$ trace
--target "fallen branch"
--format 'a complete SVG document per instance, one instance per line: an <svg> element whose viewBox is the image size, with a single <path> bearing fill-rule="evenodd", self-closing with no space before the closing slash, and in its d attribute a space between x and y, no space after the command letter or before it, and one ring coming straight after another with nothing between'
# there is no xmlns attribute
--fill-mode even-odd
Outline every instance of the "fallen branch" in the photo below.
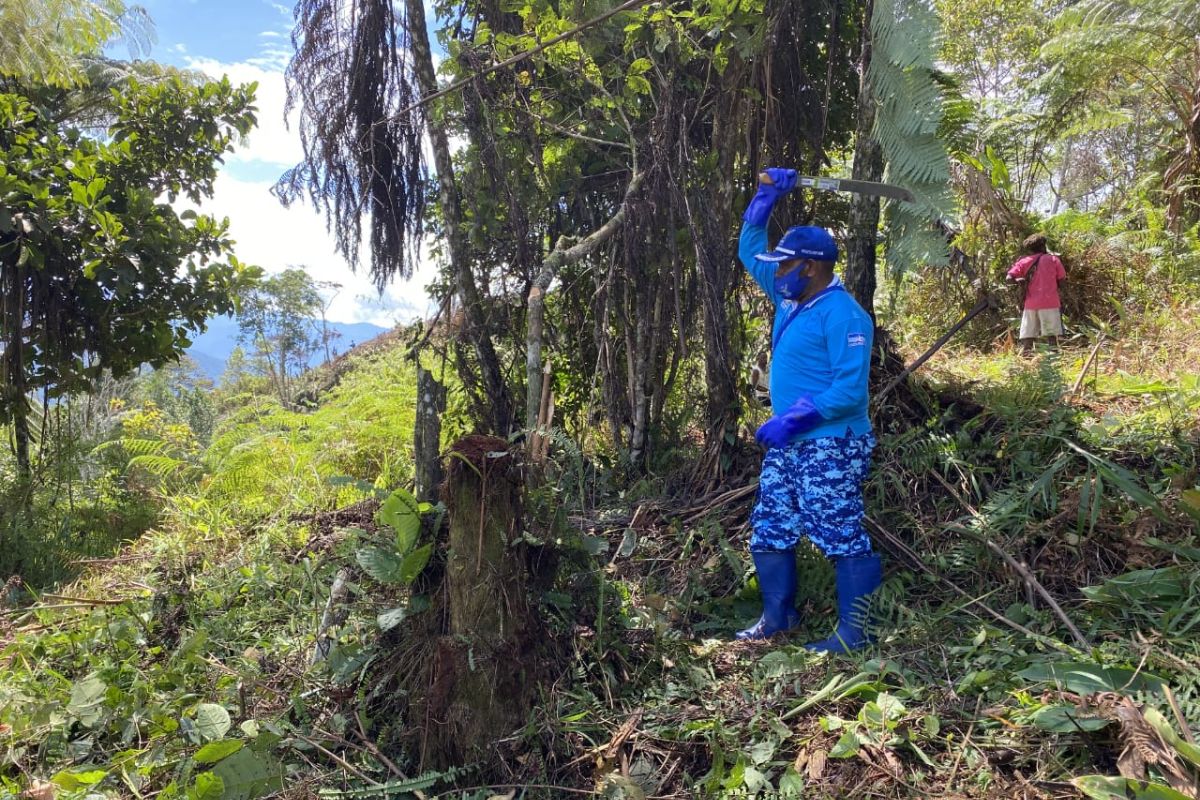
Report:
<svg viewBox="0 0 1200 800"><path fill-rule="evenodd" d="M978 606L999 622L1035 640L1046 644L1068 654L1075 655L1076 650L1050 637L1039 634L1005 616L982 601L974 597L960 587L931 568L899 538L869 517L864 517L864 523L875 537L885 540L890 547L904 555L916 567L948 586L972 605Z"/></svg>
<svg viewBox="0 0 1200 800"><path fill-rule="evenodd" d="M94 598L83 598L57 594L45 593L41 597L68 603L75 603L92 606L113 606L123 604L134 598L106 599Z"/></svg>
<svg viewBox="0 0 1200 800"><path fill-rule="evenodd" d="M1078 395L1080 392L1088 372L1096 358L1101 347L1105 342L1107 338L1107 334L1101 334L1086 360L1081 371L1072 388L1072 395Z"/></svg>
<svg viewBox="0 0 1200 800"><path fill-rule="evenodd" d="M324 636L327 630L337 624L337 615L341 604L349 594L349 588L347 583L348 573L343 569L338 571L331 587L331 592L318 627L314 649L309 663L315 665L325 658L331 648L331 641Z"/></svg>
<svg viewBox="0 0 1200 800"><path fill-rule="evenodd" d="M395 763L384 755L365 732L361 714L356 712L355 719L357 726L357 734L370 753L401 780L406 781L411 780ZM412 794L420 800L426 800L426 796L422 791L413 790Z"/></svg>
<svg viewBox="0 0 1200 800"><path fill-rule="evenodd" d="M357 777L361 780L373 787L381 787L381 783L372 779L339 756L326 748L316 741L312 739L299 734L294 734L296 738L306 743L333 760L349 773Z"/></svg>
<svg viewBox="0 0 1200 800"><path fill-rule="evenodd" d="M967 536L986 546L1001 558L1013 569L1040 595L1069 630L1079 646L1086 651L1091 651L1091 645L1066 614L1059 604L1037 579L1025 564L1019 562L988 537L959 525L949 525L948 529ZM964 498L937 472L931 471L930 474L979 522L986 525L986 519Z"/></svg>
<svg viewBox="0 0 1200 800"><path fill-rule="evenodd" d="M879 402L893 390L911 374L925 363L935 354L960 330L973 319L985 310L993 305L991 298L985 294L971 310L944 334L926 351L921 356L908 366L875 396L875 401Z"/></svg>
<svg viewBox="0 0 1200 800"><path fill-rule="evenodd" d="M681 521L685 524L690 524L709 514L716 508L741 499L754 493L758 488L758 481L755 480L745 486L726 491L710 500L704 501L702 505L693 507L685 512L689 515Z"/></svg>

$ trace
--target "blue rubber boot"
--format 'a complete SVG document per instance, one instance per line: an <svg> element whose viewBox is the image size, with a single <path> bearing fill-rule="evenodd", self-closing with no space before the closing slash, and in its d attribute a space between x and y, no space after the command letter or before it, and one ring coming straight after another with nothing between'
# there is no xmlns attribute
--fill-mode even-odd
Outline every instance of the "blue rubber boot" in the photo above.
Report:
<svg viewBox="0 0 1200 800"><path fill-rule="evenodd" d="M735 634L737 640L762 640L799 625L800 617L794 606L796 593L796 563L794 550L780 551L752 551L763 607L762 616L754 625Z"/></svg>
<svg viewBox="0 0 1200 800"><path fill-rule="evenodd" d="M881 561L878 555L873 554L867 556L838 558L835 562L839 617L839 623L833 635L827 639L806 645L806 649L816 652L844 653L858 649L874 641L866 629L868 622L870 597L881 584Z"/></svg>

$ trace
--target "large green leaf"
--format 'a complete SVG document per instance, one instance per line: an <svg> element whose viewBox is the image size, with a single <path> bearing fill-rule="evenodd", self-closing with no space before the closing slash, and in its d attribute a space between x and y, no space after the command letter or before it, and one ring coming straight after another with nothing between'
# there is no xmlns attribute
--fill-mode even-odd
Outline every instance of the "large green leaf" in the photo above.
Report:
<svg viewBox="0 0 1200 800"><path fill-rule="evenodd" d="M1095 800L1129 800L1126 791L1126 782L1124 778L1098 775L1087 775L1075 778L1071 781L1077 789L1086 796Z"/></svg>
<svg viewBox="0 0 1200 800"><path fill-rule="evenodd" d="M195 761L202 764L208 764L215 763L239 751L244 745L244 741L239 739L222 739L224 740L213 741L200 748L194 756Z"/></svg>
<svg viewBox="0 0 1200 800"><path fill-rule="evenodd" d="M231 719L227 710L222 706L215 704L205 703L199 705L196 710L195 721L196 731L202 742L213 742L222 738L229 730L231 726Z"/></svg>
<svg viewBox="0 0 1200 800"><path fill-rule="evenodd" d="M223 781L223 800L251 800L282 788L282 772L278 763L268 755L259 753L248 749L243 749L223 760L214 767L212 772Z"/></svg>
<svg viewBox="0 0 1200 800"><path fill-rule="evenodd" d="M75 684L72 688L70 701L67 710L79 720L81 724L91 728L99 722L103 714L103 707L107 686L99 677L92 675Z"/></svg>
<svg viewBox="0 0 1200 800"><path fill-rule="evenodd" d="M426 566L432 554L433 544L429 543L407 554L400 565L400 581L406 585L411 584Z"/></svg>
<svg viewBox="0 0 1200 800"><path fill-rule="evenodd" d="M397 489L382 504L377 514L377 520L382 524L392 528L396 534L397 551L402 554L408 553L416 543L420 530L420 513L418 501L408 492L403 489Z"/></svg>
<svg viewBox="0 0 1200 800"><path fill-rule="evenodd" d="M1076 707L1067 705L1053 705L1041 708L1031 718L1032 723L1040 729L1057 733L1075 733L1081 731L1093 731L1101 729L1109 725L1111 720L1093 717L1084 717Z"/></svg>
<svg viewBox="0 0 1200 800"><path fill-rule="evenodd" d="M1025 681L1051 683L1078 694L1088 694L1104 691L1128 692L1139 691L1160 691L1165 683L1164 679L1152 674L1123 667L1107 667L1089 662L1036 663L1016 674Z"/></svg>
<svg viewBox="0 0 1200 800"><path fill-rule="evenodd" d="M1075 778L1071 781L1079 791L1093 800L1128 800L1132 797L1136 800L1189 800L1188 796L1165 785L1116 777L1096 775L1088 775Z"/></svg>
<svg viewBox="0 0 1200 800"><path fill-rule="evenodd" d="M53 776L50 782L67 791L76 791L94 786L102 781L108 775L108 771L103 769L84 769L82 770L63 770Z"/></svg>
<svg viewBox="0 0 1200 800"><path fill-rule="evenodd" d="M396 552L384 548L373 546L366 546L356 551L356 560L366 573L376 580L382 583L401 583L401 571L402 561Z"/></svg>
<svg viewBox="0 0 1200 800"><path fill-rule="evenodd" d="M196 776L193 786L187 790L187 800L223 800L225 787L222 779L211 772L203 772Z"/></svg>
<svg viewBox="0 0 1200 800"><path fill-rule="evenodd" d="M1137 570L1114 577L1096 586L1082 587L1081 592L1092 601L1116 603L1166 601L1178 599L1184 595L1184 582L1178 566L1164 568Z"/></svg>
<svg viewBox="0 0 1200 800"><path fill-rule="evenodd" d="M1195 766L1200 767L1200 748L1180 737L1168 721L1156 708L1146 708L1143 713L1146 720L1166 742L1170 744L1185 758Z"/></svg>

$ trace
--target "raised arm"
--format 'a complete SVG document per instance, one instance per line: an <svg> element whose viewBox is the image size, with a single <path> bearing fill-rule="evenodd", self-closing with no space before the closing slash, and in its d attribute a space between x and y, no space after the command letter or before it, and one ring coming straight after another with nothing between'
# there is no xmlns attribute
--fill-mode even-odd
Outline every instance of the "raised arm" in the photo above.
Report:
<svg viewBox="0 0 1200 800"><path fill-rule="evenodd" d="M765 172L768 178L760 181L755 195L743 214L744 223L739 240L739 258L759 286L774 300L776 296L774 286L775 264L757 260L754 256L769 251L767 225L776 202L794 188L798 176L795 170L769 167Z"/></svg>

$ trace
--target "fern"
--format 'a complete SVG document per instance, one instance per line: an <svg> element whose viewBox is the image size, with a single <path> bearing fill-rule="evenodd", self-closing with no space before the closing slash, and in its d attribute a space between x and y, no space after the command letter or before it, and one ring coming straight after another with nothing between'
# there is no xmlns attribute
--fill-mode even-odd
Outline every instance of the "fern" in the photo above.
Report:
<svg viewBox="0 0 1200 800"><path fill-rule="evenodd" d="M440 782L451 782L468 770L457 767L452 767L444 772L428 771L416 777L386 783L368 787L343 790L323 789L318 792L321 797L340 798L363 798L404 796L428 789Z"/></svg>
<svg viewBox="0 0 1200 800"><path fill-rule="evenodd" d="M949 190L950 167L945 145L938 135L938 127L943 115L942 93L935 78L939 23L933 9L920 0L875 0L871 23L873 54L867 76L878 104L873 136L882 148L887 168L885 180L910 188L916 200L890 203L886 212L889 269L898 274L923 264L946 265L949 255L946 240L937 225L953 213L953 203Z"/></svg>

